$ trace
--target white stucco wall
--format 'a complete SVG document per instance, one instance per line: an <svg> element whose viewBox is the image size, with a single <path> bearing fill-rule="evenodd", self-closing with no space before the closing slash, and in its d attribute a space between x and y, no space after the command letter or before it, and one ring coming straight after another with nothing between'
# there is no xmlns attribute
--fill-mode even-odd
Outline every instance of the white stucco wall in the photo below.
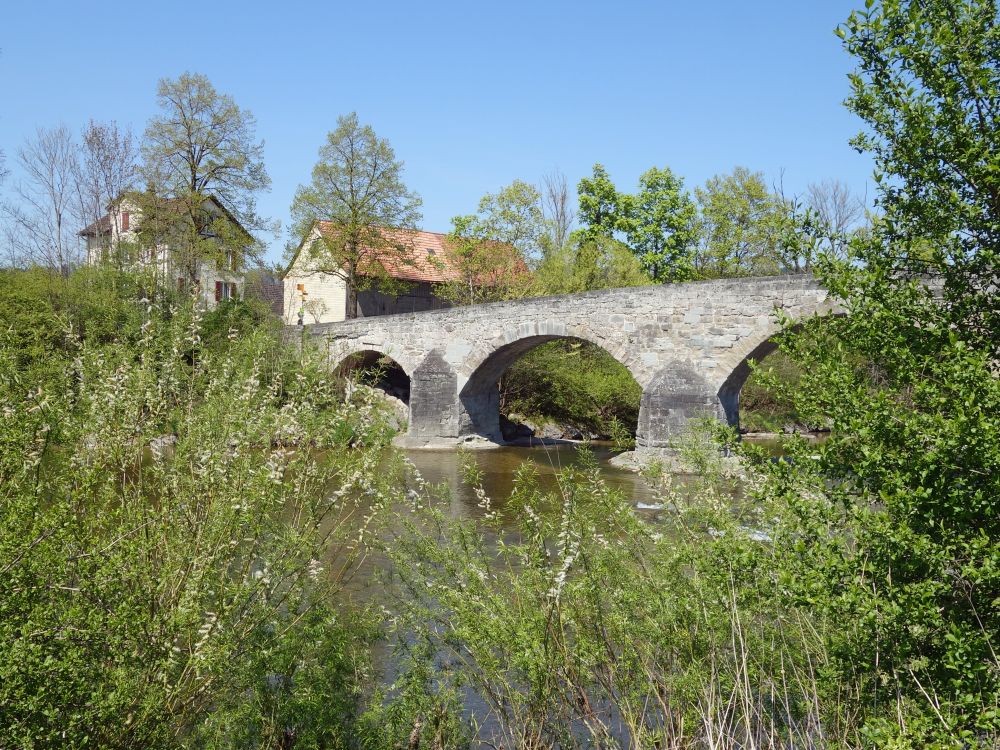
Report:
<svg viewBox="0 0 1000 750"><path fill-rule="evenodd" d="M302 296L297 287L302 284L306 294L304 323L308 324L336 322L346 319L346 305L347 295L346 282L340 277L332 274L315 271L307 252L302 250L283 278L284 318L287 325L297 325L299 311L303 307ZM315 232L310 237L309 242L316 237Z"/></svg>
<svg viewBox="0 0 1000 750"><path fill-rule="evenodd" d="M242 274L229 271L219 271L214 261L203 261L199 267L199 276L201 283L201 295L206 308L210 310L216 306L215 295L215 283L219 281L236 284L236 296L242 298L244 291L244 279Z"/></svg>

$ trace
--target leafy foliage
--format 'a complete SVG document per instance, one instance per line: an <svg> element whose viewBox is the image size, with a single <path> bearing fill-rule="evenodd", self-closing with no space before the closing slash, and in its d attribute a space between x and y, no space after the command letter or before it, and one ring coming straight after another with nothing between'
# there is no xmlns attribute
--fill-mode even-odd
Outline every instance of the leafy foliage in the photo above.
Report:
<svg viewBox="0 0 1000 750"><path fill-rule="evenodd" d="M646 275L636 257L626 245L613 239L598 235L590 240L579 234L563 247L550 252L535 271L533 281L533 292L538 295L567 294L609 288L619 288L651 284L652 280Z"/></svg>
<svg viewBox="0 0 1000 750"><path fill-rule="evenodd" d="M782 243L792 226L793 218L786 204L767 187L762 175L738 166L731 175L718 175L709 179L704 187L695 190L700 209L700 223L701 245L695 261L698 276L702 278L720 278L749 275L773 275L781 270Z"/></svg>
<svg viewBox="0 0 1000 750"><path fill-rule="evenodd" d="M718 475L680 492L663 476L658 501L673 510L657 524L640 517L629 502L602 482L595 462L585 457L581 466L561 471L557 492L542 491L528 465L518 474L514 496L501 508L480 491L481 506L487 513L486 535L431 508L388 546L403 594L393 604L400 623L439 654L437 682L466 688L484 707L475 740L485 745L526 748L583 747L824 746L852 739L851 726L825 722L819 675L827 660L822 643L830 621L811 616L786 597L782 578L773 575L782 548L761 541L760 523L776 524L770 509L747 506L735 514L729 512L731 487Z"/></svg>
<svg viewBox="0 0 1000 750"><path fill-rule="evenodd" d="M683 187L683 180L667 168L652 168L640 176L638 194L618 192L602 165L595 164L591 178L581 179L578 188L580 205L579 212L583 236L591 241L597 238L620 238L625 241L641 264L644 272L655 282L683 280L691 277L691 254L697 234L695 205Z"/></svg>
<svg viewBox="0 0 1000 750"><path fill-rule="evenodd" d="M641 389L627 368L598 346L577 340L567 339L542 344L510 367L501 380L501 407L505 412L543 418L576 427L583 432L609 436L623 428L634 433L637 422Z"/></svg>
<svg viewBox="0 0 1000 750"><path fill-rule="evenodd" d="M801 367L784 352L779 351L771 354L755 366L740 392L740 429L749 432L782 432L786 427L803 428L808 430L825 429L825 421L808 423L797 413L793 401L788 394L800 386ZM772 388L771 383L781 384Z"/></svg>
<svg viewBox="0 0 1000 750"><path fill-rule="evenodd" d="M436 285L436 294L455 304L472 304L521 298L530 292L531 280L526 259L535 257L545 230L545 223L540 203L541 195L534 186L518 179L495 194L488 194L481 198L476 215L457 216L452 219L453 228L446 242L447 262L441 261L442 265L457 273L457 278Z"/></svg>
<svg viewBox="0 0 1000 750"><path fill-rule="evenodd" d="M249 233L276 229L276 225L257 214L256 196L270 188L270 180L263 162L263 142L256 140L256 122L252 113L239 107L231 96L219 93L205 75L185 72L176 79L162 79L158 84L157 97L162 113L149 121L143 142L144 174L149 190L133 194L144 217L143 245L152 248L169 241L176 266L185 269L192 282L199 277L198 262L203 259L212 259L221 265L229 249L241 253L262 250ZM217 199L229 215L214 215L206 210L211 199Z"/></svg>
<svg viewBox="0 0 1000 750"><path fill-rule="evenodd" d="M344 406L339 385L328 377L321 359L284 349L267 330L247 322L235 305L214 312L214 326L231 325L225 337L211 332L191 305L167 310L111 294L112 308L100 310L101 280L121 281L116 274L74 280L55 297L47 297L53 278L27 272L2 276L1 304L23 311L0 337L0 638L0 745L16 747L273 747L294 740L313 746L345 747L367 663L371 626L333 610L330 597L364 551L365 533L345 539L343 520L359 507L377 514L380 482L390 482L380 457L389 434L373 401ZM89 307L73 307L74 284L88 281Z"/></svg>
<svg viewBox="0 0 1000 750"><path fill-rule="evenodd" d="M995 286L1000 228L995 128L989 118L1000 100L996 77L997 9L994 2L916 2L884 0L853 14L839 33L858 62L850 105L870 128L854 142L873 153L880 173L879 208L885 213L868 234L853 239L853 263L830 258L818 265L823 283L844 302L848 314L823 326L810 322L811 335L788 333L781 344L802 370L798 387L784 392L801 413L830 417L833 437L819 448L799 448L787 464L764 464L767 496L784 498L799 515L797 555L786 572L790 590L811 608L844 624L829 638L835 680L859 685L854 709L863 723L867 744L883 747L994 747L1000 734L1000 667L995 648L1000 632L997 502L1000 492L1000 390Z"/></svg>
<svg viewBox="0 0 1000 750"><path fill-rule="evenodd" d="M995 356L1000 351L997 286L1000 276L997 249L1000 244L1000 183L997 178L1000 155L1000 130L997 126L1000 80L997 76L1000 42L996 2L989 0L911 2L907 0L886 0L855 13L839 31L858 66L851 77L852 93L847 105L864 120L869 129L854 139L855 146L873 154L878 170L879 207L885 213L878 229L884 245L882 264L896 263L902 272L935 274L942 282L942 301L971 346L983 345Z"/></svg>
<svg viewBox="0 0 1000 750"><path fill-rule="evenodd" d="M260 224L255 209L254 194L269 188L270 182L263 161L263 143L255 139L256 120L251 113L239 107L230 96L218 93L206 76L185 72L175 80L162 79L157 86L157 99L164 113L151 119L146 130L142 151L146 164L147 178L178 196L183 194L216 195L248 229Z"/></svg>
<svg viewBox="0 0 1000 750"><path fill-rule="evenodd" d="M293 246L289 247L290 261L302 252L305 262L297 272L330 274L345 280L348 292L347 317L357 317L357 291L370 288L394 290L399 287L387 272L387 265L406 265L412 263L412 247L405 230L414 229L420 218L420 197L406 188L402 178L403 165L387 140L379 137L370 125L361 125L356 112L338 118L337 128L327 135L326 143L319 149L319 159L312 171L311 183L298 187L291 207ZM316 231L318 222L323 222L324 231Z"/></svg>

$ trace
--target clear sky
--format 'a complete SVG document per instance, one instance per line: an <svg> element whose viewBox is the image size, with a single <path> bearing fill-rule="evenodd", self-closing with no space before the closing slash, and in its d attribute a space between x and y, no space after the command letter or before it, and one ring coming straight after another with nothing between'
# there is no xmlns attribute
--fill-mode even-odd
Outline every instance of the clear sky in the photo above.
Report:
<svg viewBox="0 0 1000 750"><path fill-rule="evenodd" d="M691 188L739 164L783 179L787 193L803 192L810 181L841 179L858 193L871 195L871 161L847 145L861 123L842 106L852 63L832 31L862 0L722 0L711 2L448 2L240 2L175 0L124 4L11 0L0 17L0 145L13 172L4 189L17 179L14 153L35 128L65 124L78 131L90 118L132 126L139 134L156 108L156 82L187 70L206 74L216 87L255 114L273 187L259 202L263 213L286 224L295 186L308 181L317 150L339 115L353 110L391 143L406 166L405 181L424 198L424 229L447 232L452 215L473 212L480 196L519 178L537 183L547 171L562 170L573 186L597 161L605 165L619 189L632 190L640 173L651 166L670 166ZM279 260L286 236L271 242L270 259Z"/></svg>

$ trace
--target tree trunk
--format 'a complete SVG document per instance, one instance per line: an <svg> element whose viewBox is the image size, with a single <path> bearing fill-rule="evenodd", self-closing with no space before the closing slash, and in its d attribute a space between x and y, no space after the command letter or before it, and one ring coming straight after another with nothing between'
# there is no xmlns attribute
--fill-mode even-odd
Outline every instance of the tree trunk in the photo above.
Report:
<svg viewBox="0 0 1000 750"><path fill-rule="evenodd" d="M353 263L349 263L346 281L346 304L345 317L348 319L353 319L358 317L358 303L356 283L356 270Z"/></svg>

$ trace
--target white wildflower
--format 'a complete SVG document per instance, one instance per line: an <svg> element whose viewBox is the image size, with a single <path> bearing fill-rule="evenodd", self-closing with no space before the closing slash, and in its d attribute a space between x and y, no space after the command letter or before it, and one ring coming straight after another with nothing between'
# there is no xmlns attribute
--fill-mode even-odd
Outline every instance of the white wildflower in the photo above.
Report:
<svg viewBox="0 0 1000 750"><path fill-rule="evenodd" d="M316 581L318 580L323 568L319 560L314 558L310 560L307 566L307 573L311 580Z"/></svg>

